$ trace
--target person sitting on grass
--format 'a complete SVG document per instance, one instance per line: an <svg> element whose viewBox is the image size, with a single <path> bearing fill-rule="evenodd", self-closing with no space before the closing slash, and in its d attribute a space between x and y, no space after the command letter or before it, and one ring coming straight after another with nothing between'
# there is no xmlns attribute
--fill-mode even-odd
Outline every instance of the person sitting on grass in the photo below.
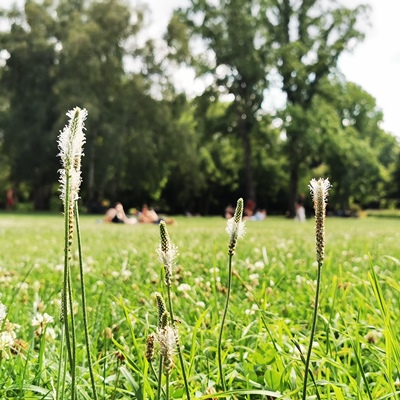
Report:
<svg viewBox="0 0 400 400"><path fill-rule="evenodd" d="M159 217L157 213L152 209L148 209L150 208L145 204L142 209L142 210L139 214L139 222L142 223L147 223L158 224L162 221L163 221L167 224L172 224L175 222L173 218L163 218Z"/></svg>
<svg viewBox="0 0 400 400"><path fill-rule="evenodd" d="M134 217L127 217L124 210L123 205L119 202L117 202L114 208L110 208L107 210L105 214L104 221L108 223L118 223L131 224L135 224L139 221Z"/></svg>

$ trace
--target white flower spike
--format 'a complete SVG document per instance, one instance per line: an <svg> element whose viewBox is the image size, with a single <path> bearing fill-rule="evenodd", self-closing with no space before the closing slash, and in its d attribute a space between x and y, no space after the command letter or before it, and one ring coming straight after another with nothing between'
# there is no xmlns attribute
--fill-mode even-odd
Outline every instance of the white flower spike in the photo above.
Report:
<svg viewBox="0 0 400 400"><path fill-rule="evenodd" d="M60 197L65 204L67 185L68 180L68 194L70 202L71 203L79 198L79 190L81 182L81 158L83 155L83 146L86 140L84 132L85 129L84 122L87 116L87 110L76 107L66 114L69 118L69 122L59 134L58 141L59 154L63 168L59 171L60 175L60 189L61 193Z"/></svg>
<svg viewBox="0 0 400 400"><path fill-rule="evenodd" d="M324 259L325 243L325 218L327 201L328 191L331 187L329 179L323 179L321 178L317 180L313 178L310 182L309 188L313 199L315 214L315 221L316 243L316 259L320 267L322 264Z"/></svg>

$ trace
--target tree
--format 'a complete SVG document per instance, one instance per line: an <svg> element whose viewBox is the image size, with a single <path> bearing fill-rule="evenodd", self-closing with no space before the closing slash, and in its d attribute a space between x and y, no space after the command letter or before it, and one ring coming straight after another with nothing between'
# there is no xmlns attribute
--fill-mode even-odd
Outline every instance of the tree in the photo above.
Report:
<svg viewBox="0 0 400 400"><path fill-rule="evenodd" d="M59 22L56 34L59 45L57 79L55 89L59 97L58 108L60 117L67 110L77 104L88 109L86 156L84 162L84 193L90 202L102 195L107 184L115 190L121 177L118 172L121 168L120 164L124 150L124 135L128 134L126 127L121 124L124 119L120 112L124 109L126 81L135 77L126 77L124 59L128 55L136 55L138 48L128 49L127 43L140 31L143 14L139 7L133 15L129 8L119 0L107 0L95 2L81 0L73 2L62 0L57 9ZM133 90L145 90L145 85L136 85Z"/></svg>
<svg viewBox="0 0 400 400"><path fill-rule="evenodd" d="M257 133L263 97L263 93L267 86L266 78L269 66L268 58L269 54L268 38L262 16L258 11L265 2L264 0L221 0L217 2L204 0L192 0L190 6L185 10L178 10L171 20L168 28L167 39L173 55L178 61L190 63L196 66L199 74L210 74L214 77L213 90L218 97L223 94L230 95L233 99L226 111L230 125L231 133L239 138L243 154L243 162L239 163L243 166L245 172L246 192L246 198L255 200L256 194L251 137ZM195 41L201 39L206 49L206 56L190 57L190 45L188 41L190 37Z"/></svg>
<svg viewBox="0 0 400 400"><path fill-rule="evenodd" d="M333 199L339 202L342 209L349 208L352 201L364 206L379 206L381 202L392 194L392 176L400 150L399 144L394 136L384 131L380 126L383 119L383 114L376 104L376 100L359 86L351 82L341 81L333 81L322 89L331 106L335 107L340 125L337 130L337 134L328 139L324 152L330 169L330 176L336 181Z"/></svg>
<svg viewBox="0 0 400 400"><path fill-rule="evenodd" d="M4 149L8 153L11 165L11 177L15 182L28 184L36 209L48 209L53 186L57 179L58 161L55 156L57 152L56 138L65 121L65 112L77 105L88 109L86 156L83 162L84 175L83 196L91 200L111 182L111 186L120 179L118 162L124 159L126 137L130 133L123 124L125 118L121 116L121 109L132 115L132 110L124 107L126 88L148 92L149 87L144 76L126 74L124 62L126 56L139 57L141 49L133 45L133 39L142 27L142 10L136 7L135 14L119 0L92 1L88 0L50 0L43 2L27 0L23 10L13 10L8 13L9 20L13 22L10 31L2 33L0 37L1 48L7 50L10 56L6 61L1 81L9 99L9 108L2 110L1 129L4 134Z"/></svg>
<svg viewBox="0 0 400 400"><path fill-rule="evenodd" d="M366 12L366 7L362 6L352 9L340 5L334 1L308 0L272 0L263 11L265 18L265 23L272 38L272 45L275 50L276 68L282 80L282 89L287 98L287 107L283 114L286 134L286 152L289 163L289 210L294 216L294 207L298 190L299 175L301 168L314 166L310 162L315 154L315 143L318 139L313 131L308 128L308 111L311 107L314 96L318 94L321 81L335 70L340 54L362 39L363 35L357 28L357 21Z"/></svg>
<svg viewBox="0 0 400 400"><path fill-rule="evenodd" d="M1 127L4 137L4 149L7 154L11 168L11 178L17 185L23 181L30 187L33 195L33 201L36 209L48 209L53 183L57 181L57 161L55 156L57 152L56 139L57 133L52 129L55 117L55 97L53 92L55 63L56 55L52 39L54 25L48 9L44 6L31 1L27 1L23 13L11 12L14 19L10 32L0 34L0 47L7 50L9 54L0 83L5 88L9 102L9 107L2 110Z"/></svg>

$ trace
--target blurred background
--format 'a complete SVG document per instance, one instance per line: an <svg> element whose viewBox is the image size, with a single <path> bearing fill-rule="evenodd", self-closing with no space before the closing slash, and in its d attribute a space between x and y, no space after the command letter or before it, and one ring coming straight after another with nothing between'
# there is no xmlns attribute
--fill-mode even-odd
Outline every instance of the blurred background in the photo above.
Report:
<svg viewBox="0 0 400 400"><path fill-rule="evenodd" d="M81 203L89 213L102 213L112 202L121 201L127 208L140 207L145 203L170 214L222 214L227 204L235 204L238 197L251 200L271 214L295 215L295 204L309 202L307 184L312 177L329 177L333 187L330 196L330 212L355 216L361 209L398 208L400 192L400 158L398 108L400 48L397 43L400 28L395 20L400 8L396 1L270 0L173 0L169 1L77 0L2 0L0 7L0 208L19 210L59 210L57 136L67 121L66 112L76 106L87 108L88 112Z"/></svg>

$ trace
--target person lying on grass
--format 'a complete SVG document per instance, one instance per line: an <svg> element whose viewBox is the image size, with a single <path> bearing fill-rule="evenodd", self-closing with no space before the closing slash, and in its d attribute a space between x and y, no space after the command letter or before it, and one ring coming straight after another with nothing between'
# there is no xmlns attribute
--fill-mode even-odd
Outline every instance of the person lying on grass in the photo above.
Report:
<svg viewBox="0 0 400 400"><path fill-rule="evenodd" d="M109 208L106 212L104 217L104 221L108 223L116 223L135 224L138 222L137 218L133 217L128 217L125 213L123 206L120 202L115 203L115 207Z"/></svg>

